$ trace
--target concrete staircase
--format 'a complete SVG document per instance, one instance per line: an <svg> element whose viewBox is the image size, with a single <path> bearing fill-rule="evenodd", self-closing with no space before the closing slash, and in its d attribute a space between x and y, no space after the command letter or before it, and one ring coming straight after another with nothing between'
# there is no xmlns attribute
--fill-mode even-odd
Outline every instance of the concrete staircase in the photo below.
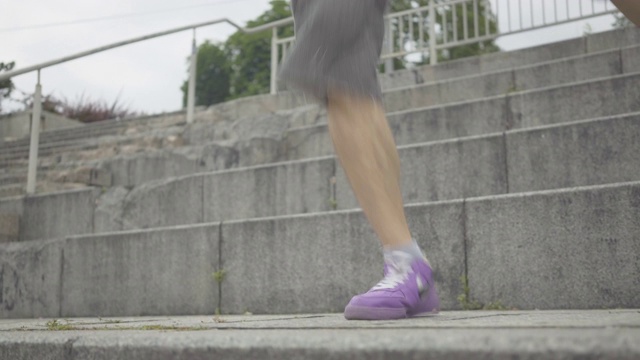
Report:
<svg viewBox="0 0 640 360"><path fill-rule="evenodd" d="M331 150L323 111L293 93L242 100L199 111L196 123L186 126L183 113L95 125L42 136L42 179L56 178L50 172L89 168L108 175L108 184L60 192L0 198L0 224L4 224L0 239L0 311L2 318L227 314L297 314L341 311L352 295L367 290L380 276L381 260L377 242L357 204ZM399 147L402 163L403 192L412 233L426 250L435 268L444 310L498 302L511 309L578 309L633 308L640 307L640 123L640 29L626 29L534 48L467 59L382 76L385 106ZM14 187L26 166L27 140L0 145L0 185Z"/></svg>

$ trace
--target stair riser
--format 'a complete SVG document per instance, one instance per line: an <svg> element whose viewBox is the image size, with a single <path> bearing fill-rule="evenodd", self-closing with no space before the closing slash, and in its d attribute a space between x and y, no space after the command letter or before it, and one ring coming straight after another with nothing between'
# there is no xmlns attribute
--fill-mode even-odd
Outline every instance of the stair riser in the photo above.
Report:
<svg viewBox="0 0 640 360"><path fill-rule="evenodd" d="M530 67L464 78L404 89L392 91L385 93L384 103L387 111L391 112L420 107L433 106L511 93L517 91L529 90L624 74L640 71L640 67L635 66L633 59L639 55L638 47L624 51L617 50L600 54L596 54L569 60L542 64Z"/></svg>
<svg viewBox="0 0 640 360"><path fill-rule="evenodd" d="M640 180L637 156L640 151L640 114L606 120L599 120L464 139L400 147L402 189L405 202L410 203L466 198L480 196ZM207 173L143 185L128 193L125 198L113 198L108 193L97 199L94 192L73 192L66 201L65 194L47 195L30 198L29 216L25 217L26 223L37 224L21 235L23 240L41 239L54 234L69 235L67 221L78 223L73 216L75 210L51 219L46 209L64 207L79 209L88 217L86 225L75 230L89 233L283 215L357 208L358 204L343 172L333 157L231 171ZM114 202L118 204L115 209L102 206Z"/></svg>
<svg viewBox="0 0 640 360"><path fill-rule="evenodd" d="M391 91L385 94L386 109L391 112L416 107L432 106L454 102L486 97L518 91L544 87L608 76L640 71L640 46L589 55L582 57L527 67L511 71L493 73L408 89ZM43 135L41 139L41 151L48 148L64 147L71 149L66 143L93 137L118 134L126 129L126 123L116 123L104 129L91 128L52 135ZM10 155L15 158L28 156L28 139L4 145L0 161ZM83 144L74 144L78 149L82 148Z"/></svg>
<svg viewBox="0 0 640 360"><path fill-rule="evenodd" d="M569 40L515 51L490 54L479 57L468 58L442 63L435 66L427 66L412 70L403 70L394 72L389 75L383 75L379 78L383 89L390 89L418 84L444 80L464 76L468 76L526 66L542 62L552 61L563 58L572 57L624 47L637 45L640 41L640 30L633 28L626 29L590 35L582 38Z"/></svg>
<svg viewBox="0 0 640 360"><path fill-rule="evenodd" d="M570 85L468 102L391 114L388 119L398 145L404 145L513 130L615 115L640 111L640 97L636 88L640 82L640 73L616 78ZM285 137L286 161L334 154L332 143L326 124L287 131Z"/></svg>
<svg viewBox="0 0 640 360"><path fill-rule="evenodd" d="M34 241L0 246L3 269L18 269L3 272L4 283L15 283L20 292L5 295L0 313L4 317L51 317L173 315L211 313L217 306L225 313L305 313L341 311L353 294L365 291L380 278L382 270L378 244L364 216L359 212L334 213L233 222L148 231L79 237L53 242ZM640 276L636 258L640 250L640 183L513 196L507 196L408 206L407 215L413 235L426 250L433 266L444 309L459 308L455 298L464 291L459 278L468 276L471 297L486 303L500 300L504 305L524 309L639 307L640 303L637 280ZM219 288L211 273L221 269L226 273Z"/></svg>
<svg viewBox="0 0 640 360"><path fill-rule="evenodd" d="M455 199L506 193L591 185L638 180L640 176L637 155L640 151L640 115L610 120L587 122L571 126L555 127L527 132L513 132L458 141L451 141L400 148L402 189L405 202L410 203ZM233 171L203 174L137 188L126 197L121 215L125 227L101 228L101 231L128 229L283 215L357 208L358 204L343 172L333 158L315 160Z"/></svg>

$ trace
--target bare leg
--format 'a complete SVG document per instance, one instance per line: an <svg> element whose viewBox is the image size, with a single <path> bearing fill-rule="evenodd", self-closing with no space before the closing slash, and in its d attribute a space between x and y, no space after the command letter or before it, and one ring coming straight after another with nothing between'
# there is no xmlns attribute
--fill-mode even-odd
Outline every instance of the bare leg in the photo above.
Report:
<svg viewBox="0 0 640 360"><path fill-rule="evenodd" d="M405 216L400 186L400 162L394 139L381 104L371 98L360 97L333 90L329 94L328 109L329 129L337 155L360 205L384 247L393 247L411 244L411 236Z"/></svg>

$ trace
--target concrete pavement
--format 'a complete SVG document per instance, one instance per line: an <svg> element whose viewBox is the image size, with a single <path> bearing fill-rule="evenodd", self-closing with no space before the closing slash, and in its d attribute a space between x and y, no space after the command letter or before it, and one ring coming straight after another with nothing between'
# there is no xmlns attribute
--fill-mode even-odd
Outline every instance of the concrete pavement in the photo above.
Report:
<svg viewBox="0 0 640 360"><path fill-rule="evenodd" d="M488 359L636 359L640 357L640 310L625 309L621 310L592 310L444 312L436 316L395 321L347 321L339 314L215 316L172 317L84 318L60 319L0 320L0 359L185 359L222 358L226 359L271 358L338 359L467 359L471 358Z"/></svg>

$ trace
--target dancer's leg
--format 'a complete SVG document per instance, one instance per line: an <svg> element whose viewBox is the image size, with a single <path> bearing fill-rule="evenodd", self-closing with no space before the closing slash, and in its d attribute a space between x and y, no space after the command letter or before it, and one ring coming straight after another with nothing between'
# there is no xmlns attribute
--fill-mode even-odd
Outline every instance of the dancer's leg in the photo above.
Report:
<svg viewBox="0 0 640 360"><path fill-rule="evenodd" d="M411 244L411 236L405 216L400 188L400 163L396 146L383 109L380 103L371 98L355 96L339 91L332 91L329 95L328 105L329 129L337 155L360 205L384 247L395 247Z"/></svg>

